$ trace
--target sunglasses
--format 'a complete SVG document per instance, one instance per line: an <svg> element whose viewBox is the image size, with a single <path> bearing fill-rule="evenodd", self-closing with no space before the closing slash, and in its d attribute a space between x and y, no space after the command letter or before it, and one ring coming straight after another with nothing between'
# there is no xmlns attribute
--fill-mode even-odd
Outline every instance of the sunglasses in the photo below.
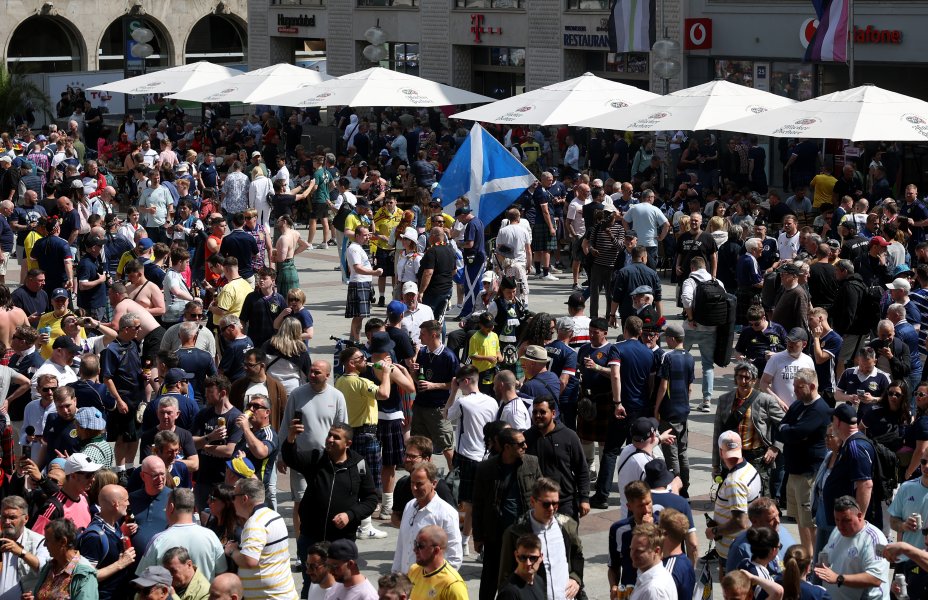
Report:
<svg viewBox="0 0 928 600"><path fill-rule="evenodd" d="M197 313L195 314L189 314L188 313L187 318L191 320L201 320L205 317L203 313Z"/></svg>
<svg viewBox="0 0 928 600"><path fill-rule="evenodd" d="M541 559L540 555L529 555L521 554L516 557L521 562L531 564L533 564Z"/></svg>
<svg viewBox="0 0 928 600"><path fill-rule="evenodd" d="M552 508L556 508L560 505L559 501L537 501L543 508L548 509Z"/></svg>
<svg viewBox="0 0 928 600"><path fill-rule="evenodd" d="M527 448L528 446L527 442L523 441L521 442L511 442L506 445L510 445L517 446L523 448Z"/></svg>
<svg viewBox="0 0 928 600"><path fill-rule="evenodd" d="M901 392L893 391L888 391L886 396L893 397L902 397L902 393Z"/></svg>
<svg viewBox="0 0 928 600"><path fill-rule="evenodd" d="M49 386L51 387L44 387L40 390L43 392L54 392L57 388L57 386L52 386L54 387Z"/></svg>
<svg viewBox="0 0 928 600"><path fill-rule="evenodd" d="M260 409L269 410L269 407L265 406L266 405L254 404L248 404L247 407L249 409L256 410Z"/></svg>

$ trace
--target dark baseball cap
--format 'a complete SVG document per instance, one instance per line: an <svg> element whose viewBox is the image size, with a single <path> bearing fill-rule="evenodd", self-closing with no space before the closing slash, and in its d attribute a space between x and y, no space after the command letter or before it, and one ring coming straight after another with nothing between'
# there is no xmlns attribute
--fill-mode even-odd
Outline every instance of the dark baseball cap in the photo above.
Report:
<svg viewBox="0 0 928 600"><path fill-rule="evenodd" d="M586 302L583 292L579 291L571 293L568 299L565 303L569 306L579 308L585 306Z"/></svg>
<svg viewBox="0 0 928 600"><path fill-rule="evenodd" d="M844 403L835 407L832 412L832 416L842 422L850 425L854 425L858 424L858 419L857 412L851 405Z"/></svg>
<svg viewBox="0 0 928 600"><path fill-rule="evenodd" d="M652 417L639 417L632 422L630 430L630 436L632 440L640 442L645 441L658 432L659 424L657 420Z"/></svg>

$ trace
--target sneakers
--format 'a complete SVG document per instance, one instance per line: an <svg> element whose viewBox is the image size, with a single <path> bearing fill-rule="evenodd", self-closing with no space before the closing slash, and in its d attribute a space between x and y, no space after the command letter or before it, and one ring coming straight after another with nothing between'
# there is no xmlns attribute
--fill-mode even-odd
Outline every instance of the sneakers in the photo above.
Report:
<svg viewBox="0 0 928 600"><path fill-rule="evenodd" d="M608 498L602 496L598 494L594 494L590 499L590 504L591 508L600 509L608 509L609 507Z"/></svg>
<svg viewBox="0 0 928 600"><path fill-rule="evenodd" d="M704 413L710 413L711 411L711 405L710 400L706 399L698 406L697 410Z"/></svg>
<svg viewBox="0 0 928 600"><path fill-rule="evenodd" d="M378 301L377 306L380 307L384 307L385 305L385 297L383 296L381 296Z"/></svg>
<svg viewBox="0 0 928 600"><path fill-rule="evenodd" d="M329 239L327 243L328 247L329 246L335 247L337 245L334 239Z"/></svg>
<svg viewBox="0 0 928 600"><path fill-rule="evenodd" d="M575 291L582 291L582 288L578 283L574 283L572 287L572 290Z"/></svg>
<svg viewBox="0 0 928 600"><path fill-rule="evenodd" d="M383 539L389 536L386 532L377 529L373 527L367 529L359 528L357 534L357 539L362 540Z"/></svg>
<svg viewBox="0 0 928 600"><path fill-rule="evenodd" d="M540 279L548 281L558 281L559 279L554 274L549 272L549 274L541 277Z"/></svg>
<svg viewBox="0 0 928 600"><path fill-rule="evenodd" d="M327 249L327 246L328 245L320 243L322 244L316 244L312 246L314 249L319 250L323 250Z"/></svg>
<svg viewBox="0 0 928 600"><path fill-rule="evenodd" d="M386 521L390 521L392 516L392 510L386 510L382 508L377 515L372 518L379 520Z"/></svg>
<svg viewBox="0 0 928 600"><path fill-rule="evenodd" d="M302 564L298 557L291 557L290 562L290 569L292 573L301 573L304 569Z"/></svg>

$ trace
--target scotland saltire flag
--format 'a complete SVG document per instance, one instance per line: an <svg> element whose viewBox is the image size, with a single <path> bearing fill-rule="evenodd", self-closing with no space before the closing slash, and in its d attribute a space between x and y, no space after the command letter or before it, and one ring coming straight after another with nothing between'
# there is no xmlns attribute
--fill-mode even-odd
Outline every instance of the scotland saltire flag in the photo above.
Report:
<svg viewBox="0 0 928 600"><path fill-rule="evenodd" d="M811 0L819 23L813 36L806 50L804 61L809 62L835 62L846 63L847 59L849 8L849 0Z"/></svg>
<svg viewBox="0 0 928 600"><path fill-rule="evenodd" d="M453 205L457 197L466 196L473 213L485 224L490 223L493 219L512 205L525 189L535 181L535 177L502 145L476 122L470 133L453 158L440 180L440 193L443 206Z"/></svg>

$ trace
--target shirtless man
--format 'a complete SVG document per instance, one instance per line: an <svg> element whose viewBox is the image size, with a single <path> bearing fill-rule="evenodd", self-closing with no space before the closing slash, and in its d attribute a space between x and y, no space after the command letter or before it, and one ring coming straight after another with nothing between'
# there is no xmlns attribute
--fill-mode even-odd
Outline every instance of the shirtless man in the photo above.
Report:
<svg viewBox="0 0 928 600"><path fill-rule="evenodd" d="M139 319L141 329L137 338L142 340L141 356L143 367L147 364L149 368L154 368L161 341L165 332L149 311L134 300L129 298L126 286L119 282L115 282L108 290L109 301L114 310L113 320L106 325L118 331L118 323L122 316L130 312L136 314ZM158 287L151 284L151 288Z"/></svg>
<svg viewBox="0 0 928 600"><path fill-rule="evenodd" d="M23 325L29 325L28 315L20 308L12 305L12 298L10 290L6 285L0 284L0 343L5 348L9 348L11 343L12 336L18 326Z"/></svg>
<svg viewBox="0 0 928 600"><path fill-rule="evenodd" d="M128 297L133 300L151 315L156 317L164 315L166 308L163 290L156 284L146 279L143 264L137 260L127 263L124 271L128 282L127 289Z"/></svg>
<svg viewBox="0 0 928 600"><path fill-rule="evenodd" d="M278 263L294 258L295 255L300 253L310 247L307 241L294 229L290 225L291 221L282 217L277 220L278 229L281 233L279 238L276 243L273 253L273 262Z"/></svg>

